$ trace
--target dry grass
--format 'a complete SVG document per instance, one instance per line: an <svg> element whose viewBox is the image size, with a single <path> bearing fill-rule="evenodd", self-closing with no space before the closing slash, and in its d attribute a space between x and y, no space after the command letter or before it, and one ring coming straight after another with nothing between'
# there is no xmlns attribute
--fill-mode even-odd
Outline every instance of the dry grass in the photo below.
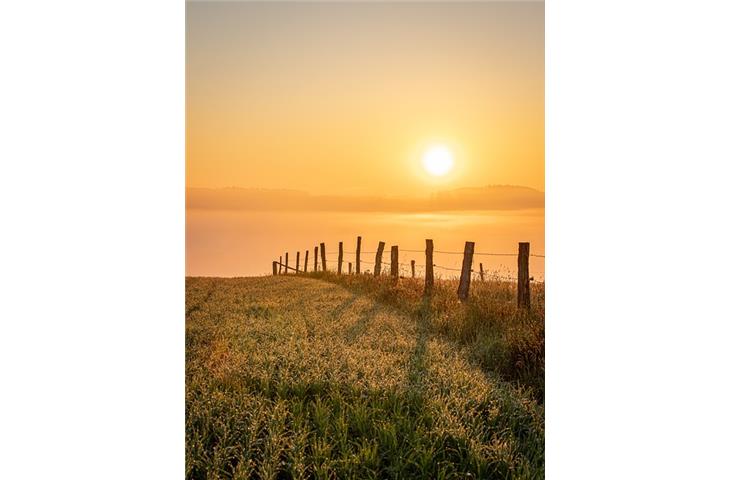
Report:
<svg viewBox="0 0 730 480"><path fill-rule="evenodd" d="M232 279L188 278L186 284L186 478L542 478L544 469L544 415L542 406L526 392L476 364L469 338L484 334L485 327L472 325L468 312L462 320L438 314L451 308L447 296L434 295L430 305L421 301L414 286L374 287L348 280L348 288L312 278L283 276L275 277ZM458 331L447 325L459 320Z"/></svg>
<svg viewBox="0 0 730 480"><path fill-rule="evenodd" d="M544 283L533 283L531 287L532 308L528 310L516 307L516 285L510 282L490 281L472 281L469 300L463 304L456 296L458 280L437 280L430 299L423 299L424 279L400 278L397 283L387 276L375 277L371 275L338 275L327 272L316 272L307 276L343 285L350 290L367 295L379 301L393 306L407 314L423 318L434 332L456 341L464 346L470 358L486 370L498 373L505 379L531 391L531 395L542 403L544 393Z"/></svg>

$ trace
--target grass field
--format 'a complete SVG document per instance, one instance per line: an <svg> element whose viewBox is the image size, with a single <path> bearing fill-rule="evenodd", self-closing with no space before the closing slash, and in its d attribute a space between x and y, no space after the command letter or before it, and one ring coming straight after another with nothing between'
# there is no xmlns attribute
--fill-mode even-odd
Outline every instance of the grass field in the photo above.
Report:
<svg viewBox="0 0 730 480"><path fill-rule="evenodd" d="M474 284L472 301L466 306L455 301L450 282L440 282L430 301L423 301L418 280L402 280L395 286L388 279L365 276L338 277L322 273L306 276L284 276L230 279L188 278L186 282L186 478L542 478L544 474L544 411L541 400L544 359L542 292L537 291L534 313L516 311L508 284Z"/></svg>

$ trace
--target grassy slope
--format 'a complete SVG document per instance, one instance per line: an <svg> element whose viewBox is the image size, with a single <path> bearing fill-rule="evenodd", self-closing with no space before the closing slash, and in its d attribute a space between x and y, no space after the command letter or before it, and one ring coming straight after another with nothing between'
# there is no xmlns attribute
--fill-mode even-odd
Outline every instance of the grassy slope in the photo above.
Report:
<svg viewBox="0 0 730 480"><path fill-rule="evenodd" d="M542 402L544 395L544 283L533 283L531 287L532 308L528 310L516 307L516 284L511 282L491 281L472 281L469 301L464 303L458 301L456 293L458 280L436 280L430 299L423 298L424 280L420 278L401 278L396 284L388 276L356 275L339 275L322 271L306 275L342 285L354 292L365 294L378 301L389 305L408 315L424 319L432 332L440 334L460 344L469 358L485 370L498 373L502 378L529 390L530 395Z"/></svg>
<svg viewBox="0 0 730 480"><path fill-rule="evenodd" d="M186 283L186 477L191 478L442 478L542 478L544 465L544 419L542 407L532 396L480 368L473 355L458 339L439 333L438 316L414 315L371 296L312 278L280 277L229 279L189 278Z"/></svg>

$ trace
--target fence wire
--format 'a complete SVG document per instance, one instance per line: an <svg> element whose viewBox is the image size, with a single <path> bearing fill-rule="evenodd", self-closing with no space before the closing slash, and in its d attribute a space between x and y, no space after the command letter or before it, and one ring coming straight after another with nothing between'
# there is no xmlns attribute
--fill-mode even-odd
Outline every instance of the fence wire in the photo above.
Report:
<svg viewBox="0 0 730 480"><path fill-rule="evenodd" d="M406 278L423 278L425 275L425 265L421 264L414 264L415 275L414 276L409 263L398 263L398 271L399 277ZM483 272L484 281L504 281L515 282L519 279L516 276L502 275L488 271ZM481 281L482 276L482 272L472 269L470 269L472 281ZM381 276L385 277L390 275L390 262L381 262L381 266L388 267L381 270ZM442 266L435 264L433 266L435 270L444 270L457 272L461 272L461 269ZM282 269L296 271L304 273L302 269L297 270L294 266L287 266L283 263L276 262L277 265L281 265ZM362 264L375 265L375 262L361 261ZM459 275L453 275L445 278L456 279ZM321 265L318 265L318 271L321 271ZM334 271L332 268L327 271Z"/></svg>
<svg viewBox="0 0 730 480"><path fill-rule="evenodd" d="M414 276L418 278L425 276L426 265L418 263L410 264L411 259L406 258L404 262L399 262L398 267L399 276L406 277ZM497 270L484 270L472 268L469 275L477 281L481 279L496 281L517 281L516 277L509 275L500 275ZM433 263L433 271L458 272L458 275L449 275L445 278L455 278L462 272L462 268L451 267ZM473 252L473 256L518 257L519 253L493 252ZM348 251L342 250L342 263L357 263L357 251ZM377 251L360 250L360 264L374 266L376 262L362 259L363 255L377 255ZM340 256L339 248L336 248L327 253L326 258L330 262L339 260ZM433 254L464 256L464 251L433 250ZM421 254L426 255L426 249L399 248L397 252ZM391 263L381 259L382 274L390 274ZM544 254L531 253L528 257L545 258ZM388 258L389 252L385 249L381 252L384 258ZM319 260L321 253L318 253L316 260ZM318 262L320 271L322 262ZM294 266L288 268L295 270ZM346 259L348 255L352 257ZM418 274L413 275L414 271Z"/></svg>
<svg viewBox="0 0 730 480"><path fill-rule="evenodd" d="M519 253L507 253L485 252L474 252L473 255L478 256L500 256L517 257ZM434 250L433 253L455 255L463 255L465 252L453 251L446 251ZM398 252L419 253L425 254L425 250L405 249L399 248ZM533 257L545 258L545 254L531 254L528 256ZM377 251L361 251L360 254L377 254ZM358 252L347 251L343 251L343 254L356 255ZM335 250L334 254L339 254L339 252ZM384 249L383 254L387 253Z"/></svg>

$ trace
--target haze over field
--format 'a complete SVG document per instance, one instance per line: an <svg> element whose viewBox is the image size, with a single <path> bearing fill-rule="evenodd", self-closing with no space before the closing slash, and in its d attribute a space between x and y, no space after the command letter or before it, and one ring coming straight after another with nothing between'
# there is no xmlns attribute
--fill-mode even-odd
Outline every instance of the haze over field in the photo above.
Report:
<svg viewBox="0 0 730 480"><path fill-rule="evenodd" d="M258 275L270 273L270 261L285 251L303 251L325 241L333 255L338 241L344 241L348 251L359 234L367 251L379 241L422 250L425 238L433 238L438 249L462 250L465 240L475 241L477 251L516 252L518 241L531 241L533 252L544 253L544 5L539 2L462 2L450 3L406 2L192 2L187 5L186 79L187 97L187 177L186 274L191 275ZM510 258L483 259L496 268L513 269ZM456 267L460 259L435 258L435 262ZM541 275L542 264L535 259L533 270Z"/></svg>
<svg viewBox="0 0 730 480"><path fill-rule="evenodd" d="M465 240L476 241L476 252L500 252L517 253L517 241L531 241L531 251L539 254L544 253L544 213L542 209L507 211L436 212L420 213L325 212L309 211L305 212L189 209L187 213L186 234L186 274L194 276L235 276L271 274L271 261L288 250L292 266L297 250L310 250L310 270L314 246L325 241L330 264L336 260L338 242L343 240L345 252L354 251L357 235L363 236L362 251L373 252L381 240L386 242L388 251L394 243L402 249L425 250L425 238L433 238L436 250L463 251ZM490 272L496 270L505 274L513 274L516 270L516 257L475 257L475 268L481 261ZM434 254L434 263L450 268L460 268L462 256ZM413 258L419 266L424 263L424 254L401 251L400 262L404 270ZM540 281L544 275L544 258L530 258L530 272ZM362 260L372 262L374 254L363 254ZM354 255L346 254L344 262L354 261ZM437 270L437 274L446 276L455 272ZM364 269L373 267L365 264Z"/></svg>
<svg viewBox="0 0 730 480"><path fill-rule="evenodd" d="M433 192L429 197L399 196L373 196L314 195L298 190L225 188L221 189L187 188L187 209L263 211L299 211L303 210L320 211L381 212L421 212L491 210L515 210L544 207L544 193L526 187L508 186L491 186L482 188L463 188L454 190Z"/></svg>

